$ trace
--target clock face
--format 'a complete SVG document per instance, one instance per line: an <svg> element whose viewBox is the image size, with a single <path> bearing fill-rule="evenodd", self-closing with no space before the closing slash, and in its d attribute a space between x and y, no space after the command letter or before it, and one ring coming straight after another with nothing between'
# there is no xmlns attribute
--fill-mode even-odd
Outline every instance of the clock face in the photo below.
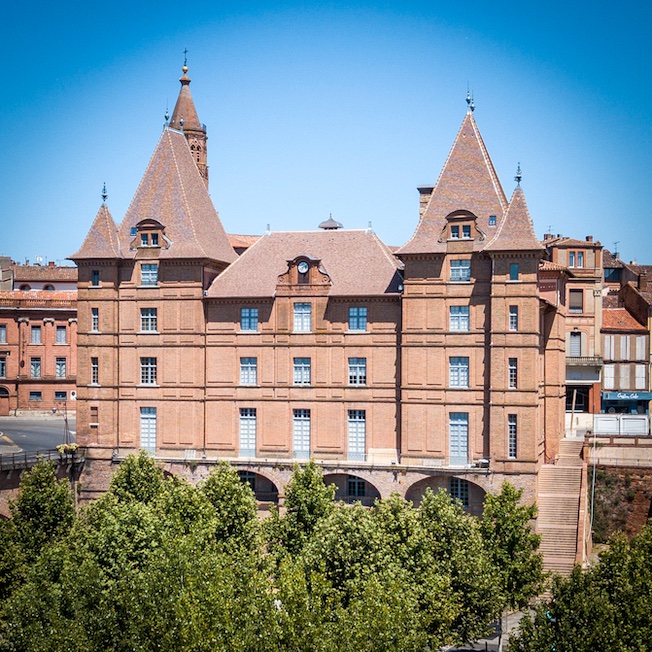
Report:
<svg viewBox="0 0 652 652"><path fill-rule="evenodd" d="M303 261L298 264L297 268L300 273L303 274L307 273L309 266L307 262Z"/></svg>

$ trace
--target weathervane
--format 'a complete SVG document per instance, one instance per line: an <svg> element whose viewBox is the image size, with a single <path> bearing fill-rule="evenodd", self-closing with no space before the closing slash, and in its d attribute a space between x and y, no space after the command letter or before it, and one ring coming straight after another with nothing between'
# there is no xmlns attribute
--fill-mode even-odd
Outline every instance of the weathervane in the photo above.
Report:
<svg viewBox="0 0 652 652"><path fill-rule="evenodd" d="M473 96L470 91L469 87L467 82L467 92L466 101L468 109L469 114L470 113L474 112L475 108L475 104Z"/></svg>
<svg viewBox="0 0 652 652"><path fill-rule="evenodd" d="M514 179L519 186L522 178L520 163L520 162L518 162L517 167L516 175Z"/></svg>
<svg viewBox="0 0 652 652"><path fill-rule="evenodd" d="M103 203L105 203L108 196L106 187L106 183L104 182L101 196L102 196Z"/></svg>

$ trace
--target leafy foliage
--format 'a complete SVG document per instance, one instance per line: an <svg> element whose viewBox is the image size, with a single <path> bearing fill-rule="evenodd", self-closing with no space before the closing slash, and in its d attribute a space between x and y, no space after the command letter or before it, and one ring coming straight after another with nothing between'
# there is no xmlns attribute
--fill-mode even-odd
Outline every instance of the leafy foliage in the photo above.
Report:
<svg viewBox="0 0 652 652"><path fill-rule="evenodd" d="M556 577L553 582L551 599L537 608L532 618L522 618L519 634L511 639L509 650L513 652L533 652L541 650L572 650L576 652L592 652L596 650L607 650L615 652L642 652L648 649L652 634L652 621L649 616L652 606L652 523L648 523L639 535L630 541L621 533L611 539L609 549L600 555L599 563L584 572L578 565L568 578Z"/></svg>
<svg viewBox="0 0 652 652"><path fill-rule="evenodd" d="M256 498L234 469L224 462L198 487L163 473L150 456L130 457L117 471L109 491L75 516L69 494L44 473L25 483L15 507L14 518L0 527L3 556L0 566L0 590L5 598L0 616L0 651L53 652L217 650L251 651L340 652L349 650L418 652L470 640L483 634L504 603L500 579L505 555L491 552L485 528L446 493L426 494L418 509L396 494L370 508L333 503L334 487L325 487L320 469L312 462L294 472L284 508L261 524L256 515ZM492 517L496 524L514 509L500 508ZM36 500L42 488L49 504ZM12 561L22 570L16 575Z"/></svg>

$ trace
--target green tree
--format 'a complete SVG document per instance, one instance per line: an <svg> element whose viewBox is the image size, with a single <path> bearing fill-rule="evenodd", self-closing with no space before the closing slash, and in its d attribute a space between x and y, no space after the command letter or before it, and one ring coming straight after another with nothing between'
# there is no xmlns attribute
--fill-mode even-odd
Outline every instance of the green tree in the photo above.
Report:
<svg viewBox="0 0 652 652"><path fill-rule="evenodd" d="M419 519L429 536L429 549L431 556L431 566L447 577L450 584L450 597L454 606L454 617L451 622L449 643L454 644L476 640L487 633L490 624L500 613L501 597L496 569L482 537L478 520L465 512L460 502L451 498L450 494L441 488L436 494L427 489L418 509Z"/></svg>
<svg viewBox="0 0 652 652"><path fill-rule="evenodd" d="M480 530L498 570L503 600L503 609L524 609L531 598L537 596L543 591L545 580L542 555L538 553L541 537L533 532L531 524L537 513L536 505L524 505L520 503L523 491L517 489L508 482L504 482L499 494L486 494Z"/></svg>
<svg viewBox="0 0 652 652"><path fill-rule="evenodd" d="M639 534L630 541L622 534L615 535L610 541L608 549L600 555L598 563L584 571L577 565L568 578L554 577L550 600L537 607L532 617L526 617L521 620L518 634L512 637L509 648L511 652L532 652L554 649L559 651L588 652L603 650L618 652L641 652L648 650L652 634L652 623L650 616L652 609L652 524L648 523Z"/></svg>
<svg viewBox="0 0 652 652"><path fill-rule="evenodd" d="M15 540L22 550L27 562L33 561L46 543L58 540L66 536L72 526L74 518L74 506L72 494L67 480L60 481L56 478L54 463L42 461L22 475L17 500L10 502L11 519Z"/></svg>
<svg viewBox="0 0 652 652"><path fill-rule="evenodd" d="M242 482L236 470L227 461L221 461L201 486L201 490L208 499L215 510L217 521L216 538L222 541L232 540L250 543L258 527L256 498L249 484Z"/></svg>
<svg viewBox="0 0 652 652"><path fill-rule="evenodd" d="M503 649L502 633L506 628L507 610L524 609L530 599L543 592L546 577L543 571L543 556L538 552L541 537L533 532L531 524L537 513L536 505L524 505L520 503L523 491L515 488L512 484L504 481L499 494L486 494L480 527L481 532L498 572L502 599L501 612L499 650Z"/></svg>
<svg viewBox="0 0 652 652"><path fill-rule="evenodd" d="M165 478L163 472L152 457L146 451L141 451L138 456L130 455L122 462L111 480L109 492L121 501L130 501L149 502L155 498L162 488Z"/></svg>
<svg viewBox="0 0 652 652"><path fill-rule="evenodd" d="M334 509L335 484L328 486L324 484L322 471L312 459L303 467L295 464L293 475L286 487L285 509L286 513L280 517L277 511L273 511L266 525L269 540L276 552L283 554L287 553L294 554L301 550L320 520L328 516Z"/></svg>

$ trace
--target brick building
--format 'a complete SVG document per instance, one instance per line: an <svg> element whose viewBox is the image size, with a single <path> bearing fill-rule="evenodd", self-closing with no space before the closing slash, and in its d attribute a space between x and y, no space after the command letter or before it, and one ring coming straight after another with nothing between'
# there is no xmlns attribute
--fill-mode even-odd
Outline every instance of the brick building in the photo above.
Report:
<svg viewBox="0 0 652 652"><path fill-rule="evenodd" d="M29 411L48 411L74 408L77 366L77 268L63 267L51 263L47 265L19 265L6 258L0 258L2 277L0 284L0 416Z"/></svg>
<svg viewBox="0 0 652 652"><path fill-rule="evenodd" d="M77 440L87 448L84 497L105 488L115 463L137 448L149 450L171 470L199 480L219 457L231 459L261 498L277 500L290 476L293 461L314 457L337 487L339 499L369 501L396 491L417 502L427 488L445 487L478 514L485 492L496 490L505 478L524 489L527 500L536 499L540 469L559 456L564 424L567 266L545 260L545 247L537 240L519 180L510 200L505 196L470 107L436 184L420 189L420 214L413 237L397 251L389 248L370 230L347 230L330 218L314 231L268 233L259 237L226 235L207 191L206 129L198 120L184 66L179 99L123 221L118 226L103 202L80 249L71 258L78 264L79 352Z"/></svg>

